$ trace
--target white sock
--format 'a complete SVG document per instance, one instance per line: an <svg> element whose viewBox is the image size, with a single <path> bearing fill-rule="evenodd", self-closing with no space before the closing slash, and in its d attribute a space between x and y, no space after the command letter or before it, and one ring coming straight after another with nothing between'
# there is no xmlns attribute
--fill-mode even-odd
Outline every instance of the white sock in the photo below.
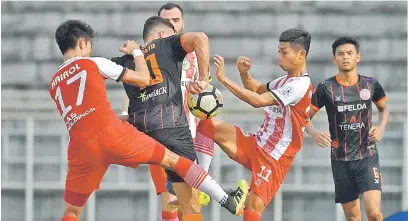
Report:
<svg viewBox="0 0 408 221"><path fill-rule="evenodd" d="M202 168L208 172L214 152L214 141L198 132L196 134L195 142L194 140L194 145L197 156L198 163L200 166Z"/></svg>
<svg viewBox="0 0 408 221"><path fill-rule="evenodd" d="M222 205L223 204L225 204L228 198L228 195L214 179L209 175L208 175L201 184L199 188L201 191L207 193L211 198L215 200Z"/></svg>

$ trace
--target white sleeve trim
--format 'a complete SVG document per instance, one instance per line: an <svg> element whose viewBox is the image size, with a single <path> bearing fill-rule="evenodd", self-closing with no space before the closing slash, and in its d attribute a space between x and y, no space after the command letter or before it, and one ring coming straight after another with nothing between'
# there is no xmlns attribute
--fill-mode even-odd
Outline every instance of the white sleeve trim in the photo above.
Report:
<svg viewBox="0 0 408 221"><path fill-rule="evenodd" d="M90 59L96 63L98 67L100 72L105 78L115 80L118 82L120 81L126 72L127 69L122 66L115 63L108 59L101 57L91 57L88 59Z"/></svg>

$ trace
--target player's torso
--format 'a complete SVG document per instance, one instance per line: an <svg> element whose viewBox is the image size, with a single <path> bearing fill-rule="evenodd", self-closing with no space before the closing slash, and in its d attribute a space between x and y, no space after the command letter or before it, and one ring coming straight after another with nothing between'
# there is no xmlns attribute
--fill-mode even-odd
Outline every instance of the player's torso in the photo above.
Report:
<svg viewBox="0 0 408 221"><path fill-rule="evenodd" d="M303 143L303 134L309 115L308 113L310 109L312 93L312 86L311 83L303 97L295 104L282 107L275 105L269 106L264 108L265 114L265 118L263 123L255 135L257 143L262 149L271 155L274 159L278 160L282 155L293 156L299 151ZM274 89L280 88L291 81L292 79L285 76L274 81Z"/></svg>
<svg viewBox="0 0 408 221"><path fill-rule="evenodd" d="M143 88L139 88L133 87L133 91L130 98L129 111L132 123L137 126L139 130L147 132L165 128L183 127L188 126L186 117L183 113L183 105L181 87L181 64L173 59L171 44L166 44L166 40L155 40L142 49L150 72L151 77L150 86Z"/></svg>
<svg viewBox="0 0 408 221"><path fill-rule="evenodd" d="M65 62L53 76L49 86L49 92L63 118L70 135L71 139L86 139L96 134L112 121L113 119L117 119L111 108L106 96L106 92L104 78L99 72L98 66L91 59L75 57Z"/></svg>
<svg viewBox="0 0 408 221"><path fill-rule="evenodd" d="M339 160L359 160L376 152L375 143L368 140L368 135L369 129L371 126L372 104L373 86L366 76L360 76L357 84L350 86L345 86L339 83L336 79L336 77L331 78L321 83L324 84L325 103L326 111L328 116L329 126L332 142L332 158Z"/></svg>

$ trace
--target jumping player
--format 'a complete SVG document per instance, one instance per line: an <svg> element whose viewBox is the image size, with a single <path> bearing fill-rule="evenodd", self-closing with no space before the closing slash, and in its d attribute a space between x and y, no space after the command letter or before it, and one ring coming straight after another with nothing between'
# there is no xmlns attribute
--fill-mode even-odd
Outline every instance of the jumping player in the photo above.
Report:
<svg viewBox="0 0 408 221"><path fill-rule="evenodd" d="M312 87L310 79L306 71L306 58L310 47L311 37L308 32L297 29L289 29L281 34L279 41L279 65L288 74L266 84L262 84L253 79L249 73L251 62L248 58L238 57L237 65L245 90L224 75L224 59L220 56L215 56L216 72L218 80L236 96L255 108L264 107L265 113L264 122L255 134L249 134L243 131L238 127L216 119L201 120L198 125L195 144L212 150L216 142L229 157L239 163L252 172L251 188L244 214L244 221L260 221L262 212L272 199L283 181L294 159L295 155L301 148L303 141L303 130L308 120L308 112L310 108L312 93Z"/></svg>
<svg viewBox="0 0 408 221"><path fill-rule="evenodd" d="M198 93L204 89L208 84L209 50L208 38L204 33L192 32L188 32L180 35L176 35L174 27L169 21L158 16L153 16L146 20L144 27L143 34L145 45L142 49L150 71L151 83L148 87L135 87L124 83L125 90L130 100L128 111L129 111L129 117L128 121L136 127L167 147L172 151L193 161L196 161L196 154L194 150L194 145L188 125L186 114L183 107L180 64L188 53L195 51L197 55L199 74L198 80L192 81L187 85L187 89L193 93ZM169 170L165 170L169 179L173 184L175 192L180 203L180 209L183 215L183 220L202 220L198 196L195 190L185 183L183 178ZM231 194L238 197L240 202L247 190L247 183L242 179L239 184L240 188ZM129 59L125 57L113 59L117 62L124 65L129 64ZM239 208L230 211L237 215L241 212ZM224 202L223 197L214 199L219 202ZM219 196L226 196L224 190Z"/></svg>
<svg viewBox="0 0 408 221"><path fill-rule="evenodd" d="M167 176L163 168L156 165L149 165L150 172L156 191L157 195L159 195L161 199L162 209L162 221L172 220L173 221L177 221L178 217L177 207L169 205L169 202L176 202L177 199L172 190L171 181L167 185L170 189L171 193L166 189ZM182 63L181 84L184 107L193 141L195 137L198 120L189 110L186 99L188 92L185 87L188 82L198 79L198 68L197 57L194 51L187 54ZM165 3L158 11L158 16L159 16L169 21L174 27L178 35L182 34L185 23L183 10L180 5L172 3ZM126 92L123 97L122 108L122 115L128 115L129 99ZM199 199L201 205L207 205L211 199L201 192ZM130 66L125 66L133 70L134 67L131 56L128 57L129 62L127 62ZM203 154L201 149L196 149L196 154L198 155ZM112 61L118 61L118 58L113 58ZM199 166L202 162L198 162Z"/></svg>
<svg viewBox="0 0 408 221"><path fill-rule="evenodd" d="M138 130L128 123L118 119L111 108L106 95L104 79L111 79L124 82L139 87L145 87L151 84L149 72L142 53L135 41L126 41L120 51L134 55L135 71L120 66L107 59L99 57L90 57L92 45L91 41L95 35L94 30L86 23L76 20L67 20L58 27L55 34L56 41L64 57L64 62L58 69L51 79L49 86L49 91L66 125L70 138L68 152L68 171L64 196L66 202L63 221L78 221L85 203L94 190L98 189L102 178L110 164L117 164L129 167L135 168L140 164L156 164L173 170L190 185L208 193L212 197L222 198L221 204L234 213L242 208L245 198L245 194L240 194L225 196L222 188L201 168L190 160L180 156L168 150L161 144Z"/></svg>
<svg viewBox="0 0 408 221"><path fill-rule="evenodd" d="M351 37L341 37L332 44L333 60L338 69L338 74L318 84L314 92L312 102L312 108L309 113L311 118L324 106L328 116L330 136L325 132L318 132L314 130L310 121L305 129L321 147L331 147L331 162L333 177L335 185L335 203L341 203L346 217L348 221L361 220L359 196L361 193L363 198L367 217L369 221L382 221L381 204L381 194L383 181L380 169L379 157L376 144L383 136L389 115L386 103L386 95L380 84L376 79L358 74L357 69L357 64L360 60L359 43ZM372 126L372 101L380 112L380 123L376 126Z"/></svg>

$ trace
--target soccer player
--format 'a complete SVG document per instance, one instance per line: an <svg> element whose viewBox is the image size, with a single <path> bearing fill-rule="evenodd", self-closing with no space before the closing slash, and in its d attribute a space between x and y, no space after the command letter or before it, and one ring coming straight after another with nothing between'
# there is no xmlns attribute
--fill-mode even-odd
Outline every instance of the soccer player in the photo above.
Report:
<svg viewBox="0 0 408 221"><path fill-rule="evenodd" d="M206 192L212 197L220 199L220 203L233 213L242 208L245 194L225 195L223 189L201 168L190 160L175 154L153 139L138 130L128 123L119 120L111 108L107 98L104 79L109 79L120 81L139 87L145 87L151 84L150 74L142 52L134 41L127 41L120 50L134 57L135 71L122 67L107 59L99 57L91 57L92 40L95 35L94 29L84 22L76 20L67 20L58 27L55 34L56 41L64 57L64 63L59 67L49 83L49 91L66 125L70 138L68 152L68 171L64 196L66 204L62 221L78 221L83 208L87 200L94 190L98 189L102 178L110 164L117 164L129 167L135 168L140 164L156 164L173 170L190 185ZM186 47L191 50L190 39L188 35L184 38ZM191 91L196 92L200 89L197 84L193 84Z"/></svg>
<svg viewBox="0 0 408 221"><path fill-rule="evenodd" d="M252 172L252 179L244 216L244 221L260 221L263 210L270 202L282 183L294 159L295 155L301 148L303 141L303 130L309 118L308 113L310 108L312 93L312 87L310 79L306 71L306 58L310 47L311 37L308 32L297 29L290 29L280 34L278 51L280 67L288 74L264 84L253 79L249 73L251 62L248 58L239 57L236 64L245 88L239 86L224 75L224 59L220 56L215 56L216 72L218 80L236 96L247 103L256 108L263 107L265 111L265 117L264 122L255 134L249 134L243 131L238 127L216 119L201 120L198 125L195 145L197 144L212 150L216 142L229 157L239 163Z"/></svg>
<svg viewBox="0 0 408 221"><path fill-rule="evenodd" d="M311 122L307 125L306 130L320 147L331 147L331 162L333 177L335 185L335 203L341 203L346 217L348 221L361 220L359 195L362 194L368 221L377 221L382 220L381 206L382 176L380 170L379 158L376 144L383 136L389 115L386 104L386 95L379 82L371 77L360 75L357 70L357 64L360 60L359 43L353 37L341 37L332 44L333 60L338 69L338 74L318 84L314 92L312 100L312 107L309 113L311 118L315 115L320 108L325 107L328 116L330 136L325 132L319 132L314 129ZM372 126L372 101L380 112L380 124Z"/></svg>
<svg viewBox="0 0 408 221"><path fill-rule="evenodd" d="M172 194L174 192L170 193L166 188L166 183L167 177L163 168L156 165L149 165L150 172L156 191L157 195L160 195L162 207L162 221L172 220L173 221L177 221L178 214L177 207L169 205L169 202L177 202L176 196ZM191 114L188 107L186 98L188 93L185 86L188 82L198 78L198 69L197 58L195 52L187 54L182 64L181 83L184 109L186 114L189 126L193 140L194 140L196 132L197 122L198 122L195 116ZM172 3L167 3L158 9L158 16L159 16L167 20L172 24L179 35L183 32L185 23L184 18L183 10L180 5ZM122 115L128 115L129 98L125 92L123 97L122 108ZM205 205L209 203L210 199L205 194L201 193L199 198L201 205ZM196 149L196 154L199 155L204 151L200 149ZM170 181L167 186L173 189ZM129 64L133 66L133 62L128 62Z"/></svg>
<svg viewBox="0 0 408 221"><path fill-rule="evenodd" d="M192 138L183 104L181 84L181 76L180 64L188 53L195 51L197 55L199 74L198 79L188 83L187 88L191 93L199 93L208 85L209 49L208 39L205 33L189 32L177 35L172 24L167 20L156 15L146 20L143 32L143 37L145 45L142 49L150 71L151 81L149 87L135 87L128 84L124 84L127 95L130 99L128 121L136 127L167 147L172 151L193 161L197 159ZM180 203L180 209L183 215L183 220L201 220L199 200L195 190L181 177L170 170L166 170L168 178L172 183L177 197ZM248 187L246 181L240 180L238 189L230 194L237 198L238 205L228 207L231 212L236 215L240 214ZM223 205L228 194L223 191L217 192L215 200ZM113 59L118 63L125 65L130 63L128 56Z"/></svg>

